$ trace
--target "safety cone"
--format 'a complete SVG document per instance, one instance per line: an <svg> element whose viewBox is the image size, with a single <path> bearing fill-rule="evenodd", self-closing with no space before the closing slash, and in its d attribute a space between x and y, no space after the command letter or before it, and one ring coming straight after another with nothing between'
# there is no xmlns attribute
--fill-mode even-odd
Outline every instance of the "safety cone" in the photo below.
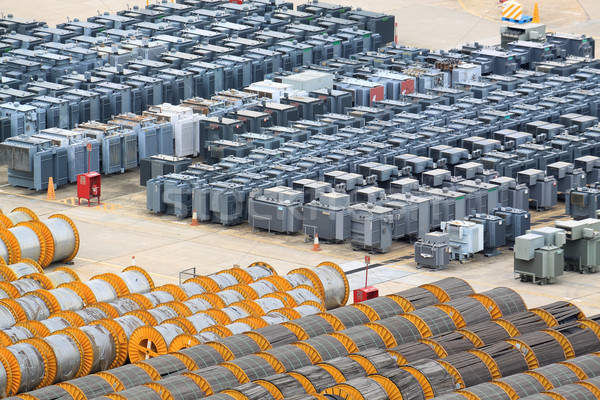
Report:
<svg viewBox="0 0 600 400"><path fill-rule="evenodd" d="M53 181L53 177L49 177L48 187L47 192L47 200L56 200L54 185Z"/></svg>
<svg viewBox="0 0 600 400"><path fill-rule="evenodd" d="M315 234L314 241L314 243L312 251L321 251L321 247L320 249L318 234Z"/></svg>
<svg viewBox="0 0 600 400"><path fill-rule="evenodd" d="M135 256L132 256L131 265L132 266L136 266L136 263Z"/></svg>
<svg viewBox="0 0 600 400"><path fill-rule="evenodd" d="M532 20L532 23L540 23L539 11L538 7L538 3L535 3L534 8Z"/></svg>
<svg viewBox="0 0 600 400"><path fill-rule="evenodd" d="M196 209L194 209L193 212L191 226L197 226L199 225L197 215Z"/></svg>

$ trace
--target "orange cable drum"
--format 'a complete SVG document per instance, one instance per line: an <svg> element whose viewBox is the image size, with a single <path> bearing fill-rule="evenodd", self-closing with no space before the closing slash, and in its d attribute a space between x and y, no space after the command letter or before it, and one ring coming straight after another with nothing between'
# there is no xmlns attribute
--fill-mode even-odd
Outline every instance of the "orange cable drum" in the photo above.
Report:
<svg viewBox="0 0 600 400"><path fill-rule="evenodd" d="M103 319L91 322L90 325L101 325L111 333L116 342L116 356L112 363L110 364L109 369L115 368L124 365L128 357L128 345L129 343L126 332L120 324L112 319Z"/></svg>
<svg viewBox="0 0 600 400"><path fill-rule="evenodd" d="M6 264L14 264L21 260L21 251L19 243L15 236L7 229L0 229L0 239L4 244L7 250L8 254L8 260L4 260Z"/></svg>
<svg viewBox="0 0 600 400"><path fill-rule="evenodd" d="M179 335L175 337L169 346L168 353L173 353L183 349L198 345L204 343L195 336L191 334L184 333Z"/></svg>

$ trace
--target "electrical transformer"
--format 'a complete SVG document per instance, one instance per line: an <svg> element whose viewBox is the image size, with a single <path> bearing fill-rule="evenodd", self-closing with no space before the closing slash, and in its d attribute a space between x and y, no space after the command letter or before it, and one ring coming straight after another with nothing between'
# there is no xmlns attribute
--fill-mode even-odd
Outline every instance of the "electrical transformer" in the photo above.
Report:
<svg viewBox="0 0 600 400"><path fill-rule="evenodd" d="M597 210L600 210L600 189L594 188L581 187L568 191L565 195L565 203L566 213L577 220L596 217Z"/></svg>
<svg viewBox="0 0 600 400"><path fill-rule="evenodd" d="M508 207L502 207L492 211L493 215L500 217L503 219L506 226L506 244L511 247L514 246L515 238L518 236L524 235L526 231L530 229L531 223L530 213L525 210Z"/></svg>
<svg viewBox="0 0 600 400"><path fill-rule="evenodd" d="M564 251L562 247L566 241L566 235L563 229L549 227L545 227L530 231L524 235L519 236L515 239L514 254L514 273L518 275L522 282L530 281L537 284L554 283L557 277L563 275L564 265Z"/></svg>
<svg viewBox="0 0 600 400"><path fill-rule="evenodd" d="M318 200L314 200L304 205L304 212L303 231L306 236L314 237L316 233L320 239L333 242L338 242L346 240L351 237L351 213L348 207L350 204L350 195L333 192L331 193L322 193Z"/></svg>
<svg viewBox="0 0 600 400"><path fill-rule="evenodd" d="M535 169L526 169L528 170L518 172L517 177L518 183L524 184L529 187L530 205L537 210L547 210L553 207L557 204L557 184L556 179L552 176L545 176L543 171Z"/></svg>
<svg viewBox="0 0 600 400"><path fill-rule="evenodd" d="M439 232L430 232L416 242L414 246L414 255L417 268L427 267L436 271L439 270L446 269L450 260L449 235L446 233Z"/></svg>
<svg viewBox="0 0 600 400"><path fill-rule="evenodd" d="M476 215L471 215L465 218L465 220L477 223L482 225L484 229L484 247L483 251L485 256L489 257L501 254L498 248L506 245L506 222L499 216L484 214L474 214Z"/></svg>
<svg viewBox="0 0 600 400"><path fill-rule="evenodd" d="M362 249L373 252L386 253L391 245L394 219L393 214L393 209L385 207L377 206L371 203L360 203L349 207L351 218L351 233L350 242L355 250Z"/></svg>
<svg viewBox="0 0 600 400"><path fill-rule="evenodd" d="M284 186L277 186L277 187L265 189L261 194L261 190L256 190L250 193L248 201L248 224L254 228L264 229L264 230L288 234L301 231L303 218L302 213L302 208L304 195L303 192L294 190Z"/></svg>
<svg viewBox="0 0 600 400"><path fill-rule="evenodd" d="M464 259L472 258L476 252L477 253L484 249L484 230L483 225L468 221L455 220L442 222L441 227L442 231L448 234L449 238L449 243L451 255L451 259L460 261L462 263Z"/></svg>
<svg viewBox="0 0 600 400"><path fill-rule="evenodd" d="M600 268L600 220L592 218L582 220L558 221L555 224L556 228L564 229L566 234L566 241L563 247L564 253L565 270L569 270L582 273L587 272L597 272Z"/></svg>

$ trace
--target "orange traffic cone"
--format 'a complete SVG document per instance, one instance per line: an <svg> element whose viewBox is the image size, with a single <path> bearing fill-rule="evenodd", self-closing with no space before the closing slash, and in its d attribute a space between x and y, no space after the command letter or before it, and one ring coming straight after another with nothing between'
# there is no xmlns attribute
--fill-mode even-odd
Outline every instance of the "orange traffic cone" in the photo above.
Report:
<svg viewBox="0 0 600 400"><path fill-rule="evenodd" d="M539 11L538 7L538 3L536 3L535 2L533 15L532 19L532 23L540 23Z"/></svg>
<svg viewBox="0 0 600 400"><path fill-rule="evenodd" d="M314 241L314 243L312 251L321 251L321 247L320 249L318 234L315 234Z"/></svg>
<svg viewBox="0 0 600 400"><path fill-rule="evenodd" d="M131 265L132 266L136 266L136 261L135 256L132 256Z"/></svg>
<svg viewBox="0 0 600 400"><path fill-rule="evenodd" d="M191 226L197 226L199 225L197 215L196 209L194 209L192 219Z"/></svg>
<svg viewBox="0 0 600 400"><path fill-rule="evenodd" d="M54 185L53 181L53 177L49 177L48 187L47 192L47 200L56 200Z"/></svg>

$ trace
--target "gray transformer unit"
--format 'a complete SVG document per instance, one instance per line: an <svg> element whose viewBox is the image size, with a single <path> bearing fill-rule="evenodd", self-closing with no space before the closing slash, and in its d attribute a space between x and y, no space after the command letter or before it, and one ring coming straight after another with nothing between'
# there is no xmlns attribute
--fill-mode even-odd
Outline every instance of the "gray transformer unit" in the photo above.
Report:
<svg viewBox="0 0 600 400"><path fill-rule="evenodd" d="M566 213L577 220L596 217L597 210L600 210L600 189L583 187L571 190L566 193L565 202Z"/></svg>
<svg viewBox="0 0 600 400"><path fill-rule="evenodd" d="M211 185L210 196L210 209L212 213L212 221L226 226L239 224L245 219L246 195L243 185L230 182L216 182Z"/></svg>
<svg viewBox="0 0 600 400"><path fill-rule="evenodd" d="M560 199L564 199L566 192L571 189L586 186L586 174L581 168L574 168L573 163L561 162L557 162L547 165L547 173L555 178L557 182L557 191Z"/></svg>
<svg viewBox="0 0 600 400"><path fill-rule="evenodd" d="M517 178L518 182L524 184L529 187L530 202L530 206L538 210L546 210L554 207L557 203L557 183L555 178L551 176L545 176L543 171L535 169L530 169L518 172Z"/></svg>
<svg viewBox="0 0 600 400"><path fill-rule="evenodd" d="M303 200L304 194L300 191L293 190L284 186L279 186L272 188L264 189L264 191L257 190L250 193L248 201L248 224L253 227L270 231L289 234L301 231L303 218L302 213Z"/></svg>
<svg viewBox="0 0 600 400"><path fill-rule="evenodd" d="M392 239L394 219L393 209L385 207L377 206L371 203L350 205L349 209L351 214L351 234L350 241L352 246L355 250L362 249L373 252L386 253L389 249L392 243Z"/></svg>
<svg viewBox="0 0 600 400"><path fill-rule="evenodd" d="M468 221L460 221L456 220L441 223L441 230L449 235L449 243L451 254L451 259L459 260L462 263L464 259L471 258L473 257L475 253L482 251L484 248L484 232L483 225Z"/></svg>
<svg viewBox="0 0 600 400"><path fill-rule="evenodd" d="M501 254L501 251L497 250L498 247L506 246L506 235L507 237L506 228L507 230L506 224L502 217L493 215L483 214L474 214L476 215L471 215L465 218L466 220L483 225L484 231L484 255L489 257Z"/></svg>
<svg viewBox="0 0 600 400"><path fill-rule="evenodd" d="M446 269L450 260L449 237L448 233L436 232L438 231L426 234L414 244L414 255L417 268L427 267L436 270Z"/></svg>
<svg viewBox="0 0 600 400"><path fill-rule="evenodd" d="M350 199L349 195L335 192L321 194L318 200L314 200L304 205L304 215L303 230L304 234L313 237L316 233L320 239L332 242L339 242L349 239L351 235L351 213L348 207L350 204Z"/></svg>
<svg viewBox="0 0 600 400"><path fill-rule="evenodd" d="M600 268L600 220L592 218L582 220L558 221L555 224L556 228L564 229L566 234L566 241L563 247L564 251L565 270L570 270L582 273L587 272L597 272Z"/></svg>
<svg viewBox="0 0 600 400"><path fill-rule="evenodd" d="M530 229L531 223L530 213L525 210L508 207L503 207L493 210L493 215L500 217L503 219L506 226L506 244L510 246L514 246L515 238L518 236L524 235L526 231Z"/></svg>
<svg viewBox="0 0 600 400"><path fill-rule="evenodd" d="M563 275L564 265L564 251L561 247L565 244L566 238L565 231L562 229L547 227L529 231L524 235L519 236L515 239L514 254L514 273L518 275L522 282L530 281L537 284L554 283L557 277Z"/></svg>

